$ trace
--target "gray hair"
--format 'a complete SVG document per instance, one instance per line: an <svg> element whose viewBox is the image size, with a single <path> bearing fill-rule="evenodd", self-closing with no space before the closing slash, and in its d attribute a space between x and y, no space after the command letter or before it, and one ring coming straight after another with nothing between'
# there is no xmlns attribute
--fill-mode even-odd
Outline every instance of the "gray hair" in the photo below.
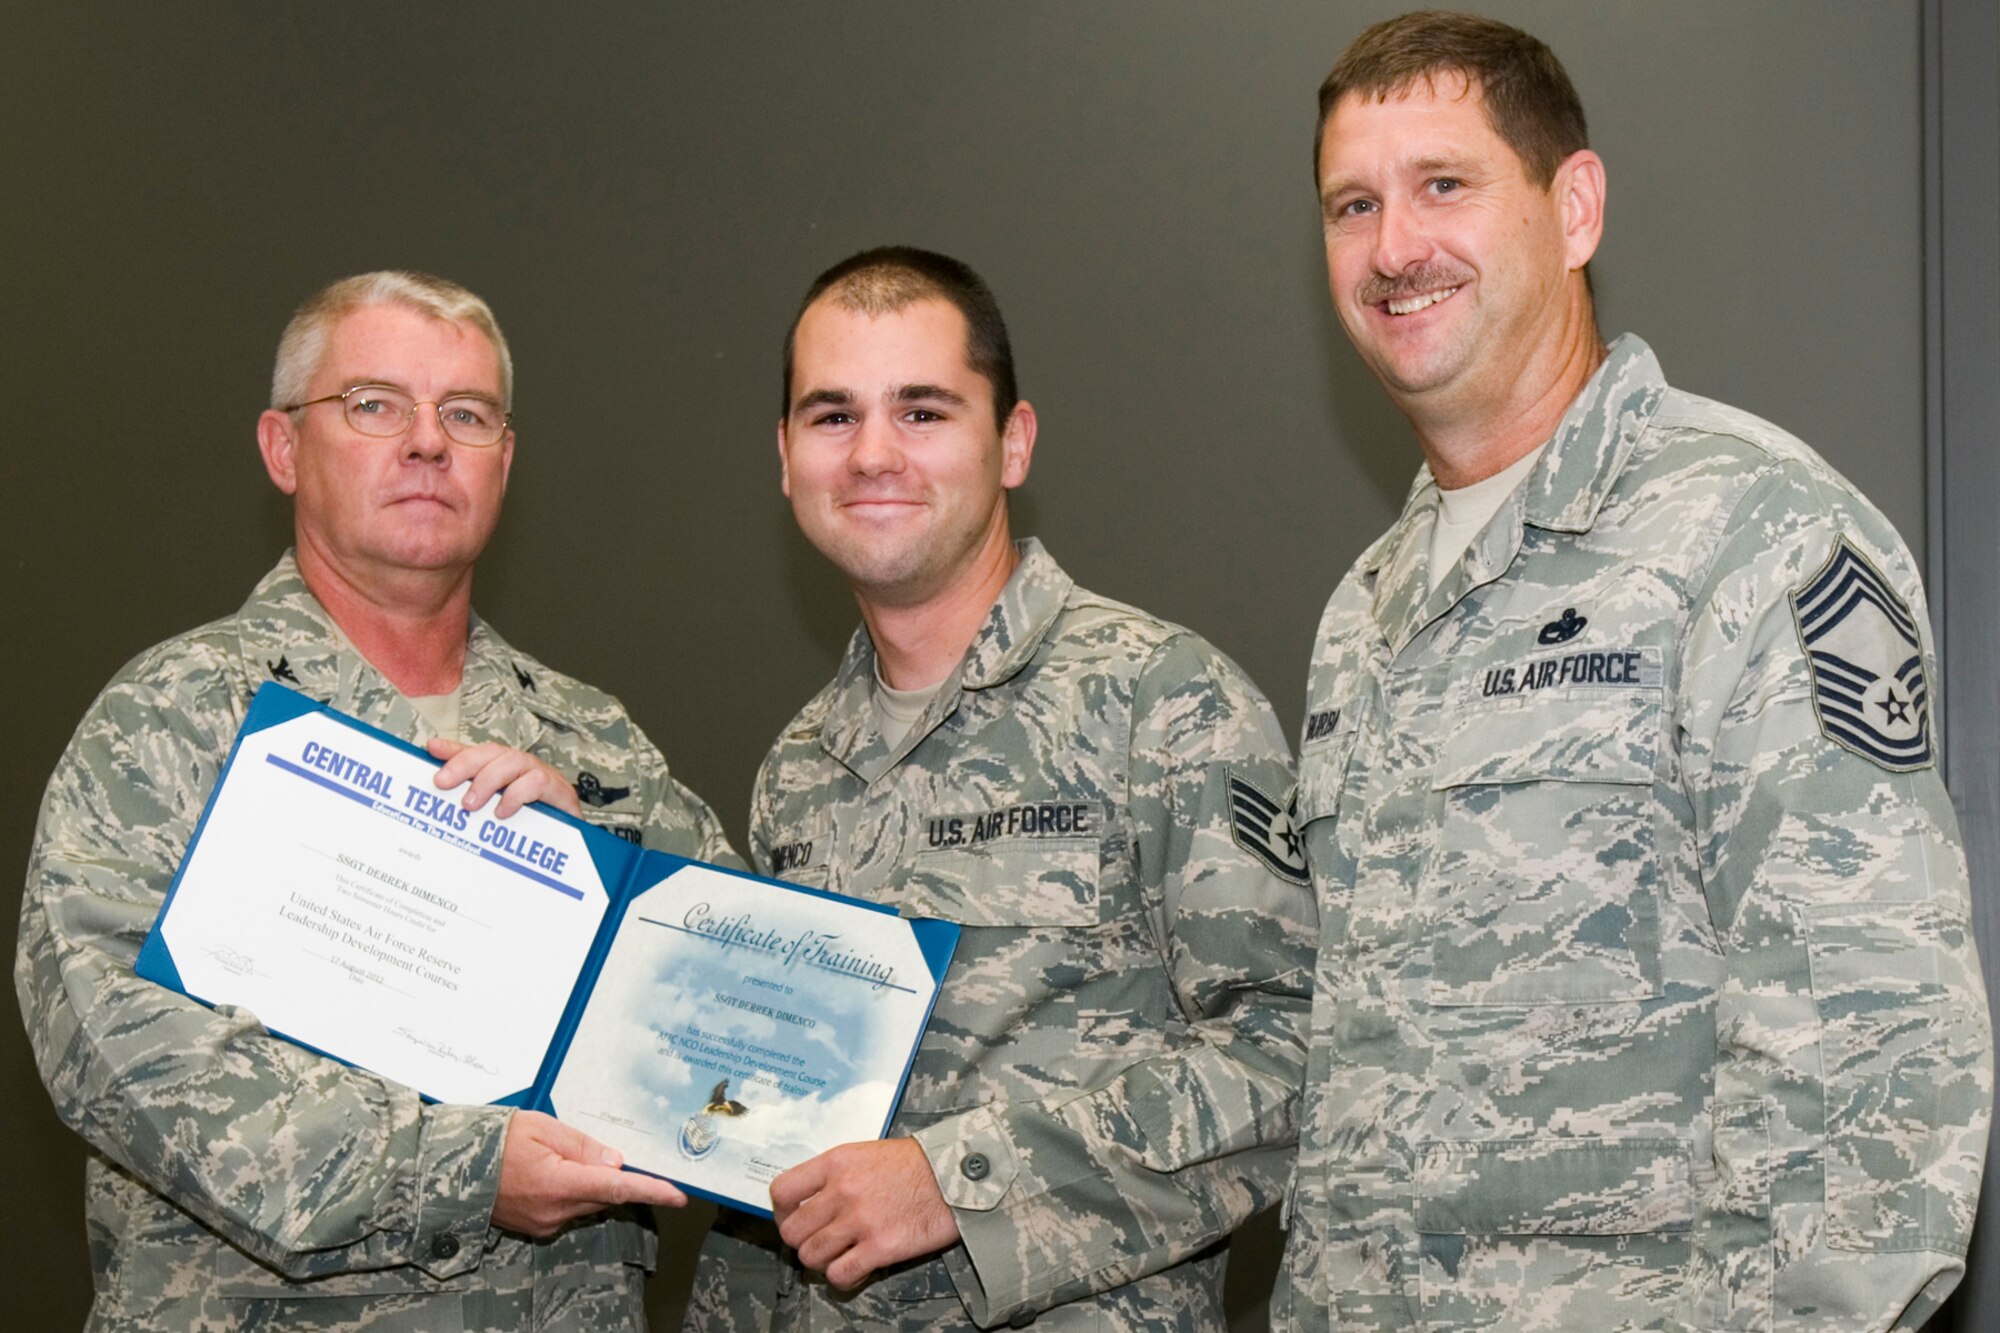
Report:
<svg viewBox="0 0 2000 1333"><path fill-rule="evenodd" d="M297 309L281 336L272 379L271 407L278 409L305 400L334 325L349 312L371 305L398 305L437 319L468 324L486 336L496 350L503 408L512 409L513 368L508 345L489 306L479 296L450 281L415 271L382 270L344 278L316 292Z"/></svg>

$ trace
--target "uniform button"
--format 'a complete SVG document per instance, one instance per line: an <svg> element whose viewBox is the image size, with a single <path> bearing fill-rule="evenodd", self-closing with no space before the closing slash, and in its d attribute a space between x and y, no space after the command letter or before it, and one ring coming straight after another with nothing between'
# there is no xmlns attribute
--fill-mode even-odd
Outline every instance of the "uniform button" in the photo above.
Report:
<svg viewBox="0 0 2000 1333"><path fill-rule="evenodd" d="M440 1233L433 1238L429 1248L431 1257L435 1260L443 1261L453 1259L460 1252L460 1243L457 1237L450 1233Z"/></svg>
<svg viewBox="0 0 2000 1333"><path fill-rule="evenodd" d="M1029 1327L1036 1321L1037 1315L1035 1311L1024 1310L1015 1313L1008 1319L1008 1326L1017 1329Z"/></svg>
<svg viewBox="0 0 2000 1333"><path fill-rule="evenodd" d="M984 1179L990 1174L991 1166L988 1158L983 1154L975 1152L967 1155L961 1163L961 1173L966 1179L977 1182Z"/></svg>

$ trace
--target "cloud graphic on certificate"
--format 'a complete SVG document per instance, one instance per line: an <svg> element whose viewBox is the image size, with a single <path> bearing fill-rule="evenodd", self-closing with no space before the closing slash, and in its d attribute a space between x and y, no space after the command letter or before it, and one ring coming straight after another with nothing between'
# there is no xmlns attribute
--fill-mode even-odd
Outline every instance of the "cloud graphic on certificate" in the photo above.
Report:
<svg viewBox="0 0 2000 1333"><path fill-rule="evenodd" d="M633 898L627 906L550 1095L557 1113L623 1151L633 1164L700 1185L705 1171L732 1182L757 1182L834 1144L879 1136L891 1109L930 995L893 981L898 972L928 977L920 954L900 919L703 867L686 867ZM813 962L828 957L860 960L871 972ZM820 953L809 953L800 941L820 942Z"/></svg>

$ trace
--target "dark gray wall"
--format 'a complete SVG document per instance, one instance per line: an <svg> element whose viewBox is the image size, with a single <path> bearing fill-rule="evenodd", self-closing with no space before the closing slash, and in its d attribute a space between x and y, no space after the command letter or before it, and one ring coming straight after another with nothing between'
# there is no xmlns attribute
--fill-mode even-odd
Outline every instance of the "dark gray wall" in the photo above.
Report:
<svg viewBox="0 0 2000 1333"><path fill-rule="evenodd" d="M1406 431L1342 341L1325 296L1308 160L1314 89L1340 47L1389 3L1128 3L552 7L533 5L10 6L0 54L0 264L10 317L0 339L6 430L0 478L7 533L0 641L11 752L0 781L0 865L24 865L40 788L74 722L109 672L147 643L233 608L286 541L288 515L258 468L251 437L277 332L297 299L333 276L386 265L431 268L486 294L509 329L521 371L515 492L476 600L517 644L619 694L739 836L753 767L769 737L828 673L853 617L847 596L795 534L774 483L777 344L800 290L818 269L863 245L904 240L962 254L1000 293L1044 434L1020 517L1088 584L1199 628L1245 664L1296 729L1313 620L1340 573L1393 515L1417 461ZM1610 172L1610 233L1594 269L1606 329L1643 332L1677 382L1771 416L1821 448L1922 547L1924 405L1918 8L1866 0L1541 2L1484 6L1543 35L1572 68ZM87 1303L77 1145L50 1115L19 1035L0 1034L0 1267L37 1327L75 1327ZM674 1309L688 1241L672 1228L658 1308ZM1251 1322L1268 1226L1239 1293Z"/></svg>
<svg viewBox="0 0 2000 1333"><path fill-rule="evenodd" d="M1961 827L1973 891L1974 927L1986 973L1989 1007L2000 999L2000 725L2000 614L2000 447L2000 238L2000 15L1992 0L1926 0L1923 6L1926 122L1926 364L1928 580L1942 668L1945 772ZM1952 1307L1959 1330L2000 1326L2000 1237L1990 1221L2000 1209L2000 1140L1989 1140L1981 1213L1989 1221L1976 1233L1967 1277Z"/></svg>

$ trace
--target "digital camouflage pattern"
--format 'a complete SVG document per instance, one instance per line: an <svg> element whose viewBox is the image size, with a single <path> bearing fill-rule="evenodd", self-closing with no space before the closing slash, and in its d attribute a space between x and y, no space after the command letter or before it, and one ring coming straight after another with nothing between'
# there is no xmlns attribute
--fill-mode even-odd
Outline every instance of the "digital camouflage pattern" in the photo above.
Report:
<svg viewBox="0 0 2000 1333"><path fill-rule="evenodd" d="M780 1261L773 1228L727 1212L703 1252L688 1327L709 1333L836 1328L935 1330L1035 1319L1036 1328L1144 1330L1222 1328L1220 1237L1281 1195L1293 1145L1315 918L1295 842L1249 850L1259 823L1232 805L1232 779L1282 800L1291 778L1288 751L1267 703L1233 664L1194 635L1077 588L1037 543L1022 543L1024 557L953 676L899 746L886 745L873 720L874 654L866 629L857 631L836 677L783 732L760 771L752 812L753 860L770 874L962 924L963 933L892 1130L924 1146L965 1243L884 1274L848 1298Z"/></svg>
<svg viewBox="0 0 2000 1333"><path fill-rule="evenodd" d="M604 1214L543 1243L490 1230L507 1109L422 1104L414 1092L269 1036L246 1010L208 1007L137 978L131 970L257 686L273 678L402 738L428 734L409 703L336 632L287 555L237 614L157 646L124 667L90 708L53 776L44 801L24 895L15 980L28 1032L58 1115L90 1143L85 1203L96 1291L92 1333L164 1330L565 1330L644 1329L641 1288L657 1248L649 1217ZM475 616L463 674L463 739L500 741L533 752L573 779L592 774L608 804L586 806L587 818L665 852L734 862L713 813L669 776L664 760L615 700L516 652Z"/></svg>
<svg viewBox="0 0 2000 1333"><path fill-rule="evenodd" d="M1957 1282L1974 1214L1991 1102L1990 1035L1954 812L1933 760L1909 764L1930 721L1916 634L1927 622L1913 561L1887 522L1805 446L1756 418L1669 388L1645 344L1626 337L1570 409L1543 458L1436 589L1426 593L1436 486L1422 474L1398 524L1359 559L1326 608L1311 675L1297 808L1322 914L1312 1038L1287 1270L1273 1303L1278 1330L1865 1330L1918 1325ZM1837 693L1808 663L1799 606L1845 625L1857 657L1881 656L1906 625L1910 669L1892 693L1852 661L1853 716L1895 751L1874 759L1838 738ZM1844 543L1877 577L1828 612L1820 579Z"/></svg>

